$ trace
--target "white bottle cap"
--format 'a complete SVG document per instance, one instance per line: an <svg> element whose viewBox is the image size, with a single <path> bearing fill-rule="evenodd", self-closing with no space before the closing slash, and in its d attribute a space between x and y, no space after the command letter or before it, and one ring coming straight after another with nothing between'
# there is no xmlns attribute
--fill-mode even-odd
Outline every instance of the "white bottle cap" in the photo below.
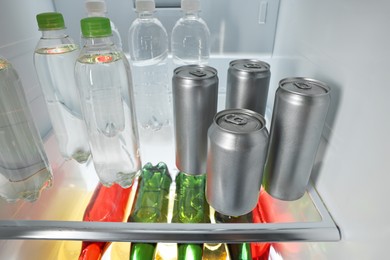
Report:
<svg viewBox="0 0 390 260"><path fill-rule="evenodd" d="M85 0L85 5L87 12L87 13L92 14L103 14L107 12L107 10L105 0Z"/></svg>
<svg viewBox="0 0 390 260"><path fill-rule="evenodd" d="M136 0L136 11L139 12L153 12L155 9L155 4L154 0Z"/></svg>
<svg viewBox="0 0 390 260"><path fill-rule="evenodd" d="M200 9L200 0L181 0L181 9L184 11L199 11Z"/></svg>

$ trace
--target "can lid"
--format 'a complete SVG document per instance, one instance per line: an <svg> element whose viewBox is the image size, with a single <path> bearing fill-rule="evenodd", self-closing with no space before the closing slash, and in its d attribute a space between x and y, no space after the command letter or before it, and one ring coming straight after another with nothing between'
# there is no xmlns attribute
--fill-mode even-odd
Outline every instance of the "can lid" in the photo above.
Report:
<svg viewBox="0 0 390 260"><path fill-rule="evenodd" d="M181 78L196 80L202 80L215 77L217 74L217 70L214 68L208 66L196 65L184 65L186 66L182 66L175 69L174 74L176 77Z"/></svg>
<svg viewBox="0 0 390 260"><path fill-rule="evenodd" d="M324 83L320 81L308 78L297 77L295 78L287 78L280 81L279 86L281 88L285 90L286 91L297 94L309 96L319 96L328 94L330 92L330 88Z"/></svg>
<svg viewBox="0 0 390 260"><path fill-rule="evenodd" d="M220 112L216 114L215 119L216 124L223 129L230 132L239 133L249 133L257 131L262 129L265 125L265 121L264 117L256 112L246 109L228 109Z"/></svg>
<svg viewBox="0 0 390 260"><path fill-rule="evenodd" d="M270 69L270 65L267 63L259 60L249 59L241 59L237 60L234 60L230 62L230 68L241 71L249 73L251 73L268 72Z"/></svg>

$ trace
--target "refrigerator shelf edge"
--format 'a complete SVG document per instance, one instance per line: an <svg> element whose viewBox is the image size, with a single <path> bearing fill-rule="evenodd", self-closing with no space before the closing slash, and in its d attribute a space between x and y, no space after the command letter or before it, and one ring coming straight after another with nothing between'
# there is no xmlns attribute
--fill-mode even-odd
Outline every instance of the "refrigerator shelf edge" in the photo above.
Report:
<svg viewBox="0 0 390 260"><path fill-rule="evenodd" d="M313 186L310 183L307 191L321 216L321 221L317 222L311 222L244 224L181 224L171 223L167 224L155 223L125 223L103 222L59 221L17 220L10 220L0 221L0 240L75 240L98 241L112 241L153 242L184 242L189 243L222 242L232 243L239 242L285 242L289 241L312 242L339 241L341 237L339 230Z"/></svg>

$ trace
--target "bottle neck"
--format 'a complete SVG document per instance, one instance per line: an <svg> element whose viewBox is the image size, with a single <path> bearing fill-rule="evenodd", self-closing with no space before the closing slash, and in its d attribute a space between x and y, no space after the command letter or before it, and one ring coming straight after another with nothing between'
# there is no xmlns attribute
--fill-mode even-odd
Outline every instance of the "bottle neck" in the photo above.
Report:
<svg viewBox="0 0 390 260"><path fill-rule="evenodd" d="M152 12L139 12L138 14L138 18L142 20L150 20L154 18L154 13Z"/></svg>
<svg viewBox="0 0 390 260"><path fill-rule="evenodd" d="M68 36L65 31L65 29L60 29L58 30L42 30L42 39L55 39L64 38L68 37Z"/></svg>
<svg viewBox="0 0 390 260"><path fill-rule="evenodd" d="M84 38L84 46L82 47L92 47L99 46L97 47L108 46L113 46L114 44L111 36L108 36L104 37L88 38Z"/></svg>
<svg viewBox="0 0 390 260"><path fill-rule="evenodd" d="M187 19L199 19L199 11L184 11L184 13L183 17Z"/></svg>
<svg viewBox="0 0 390 260"><path fill-rule="evenodd" d="M88 17L106 17L106 13L104 12L89 12L87 13Z"/></svg>

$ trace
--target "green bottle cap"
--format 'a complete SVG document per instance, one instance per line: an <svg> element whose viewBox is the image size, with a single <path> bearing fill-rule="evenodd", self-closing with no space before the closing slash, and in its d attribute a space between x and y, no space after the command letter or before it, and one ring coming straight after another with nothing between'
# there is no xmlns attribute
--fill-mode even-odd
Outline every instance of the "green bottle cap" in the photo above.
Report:
<svg viewBox="0 0 390 260"><path fill-rule="evenodd" d="M104 17L89 17L81 20L81 29L83 37L90 38L111 36L112 32L111 28L110 21L108 18Z"/></svg>
<svg viewBox="0 0 390 260"><path fill-rule="evenodd" d="M37 15L36 18L38 25L39 29L42 30L54 30L65 29L65 25L63 17L61 13L51 12L47 12L49 13L42 13Z"/></svg>

